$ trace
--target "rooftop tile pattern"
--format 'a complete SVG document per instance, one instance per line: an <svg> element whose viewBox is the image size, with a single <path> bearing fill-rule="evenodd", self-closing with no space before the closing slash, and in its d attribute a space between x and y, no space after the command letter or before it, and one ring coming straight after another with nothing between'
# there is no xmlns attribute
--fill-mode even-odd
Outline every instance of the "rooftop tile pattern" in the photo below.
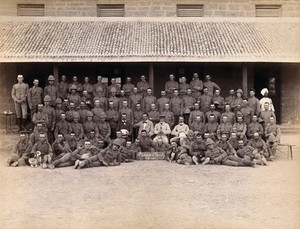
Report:
<svg viewBox="0 0 300 229"><path fill-rule="evenodd" d="M270 20L266 21L246 20L199 20L155 20L128 20L124 19L106 20L65 20L50 20L45 19L37 20L19 20L10 19L0 20L0 62L68 62L73 61L92 62L105 61L110 62L119 61L123 62L138 61L146 62L169 61L182 61L203 62L207 61L218 62L228 61L257 62L300 62L300 23L296 20L290 21Z"/></svg>

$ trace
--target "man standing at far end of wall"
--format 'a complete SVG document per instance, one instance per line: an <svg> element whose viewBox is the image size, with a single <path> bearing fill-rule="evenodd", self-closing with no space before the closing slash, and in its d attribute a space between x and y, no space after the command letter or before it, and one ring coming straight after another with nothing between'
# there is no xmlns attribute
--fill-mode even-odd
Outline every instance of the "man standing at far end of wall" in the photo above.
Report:
<svg viewBox="0 0 300 229"><path fill-rule="evenodd" d="M11 95L14 102L17 120L17 123L19 127L19 130L23 130L24 128L27 117L27 95L29 88L28 84L24 83L23 80L23 75L18 75L17 77L18 83L13 85Z"/></svg>
<svg viewBox="0 0 300 229"><path fill-rule="evenodd" d="M275 112L274 106L271 98L268 97L269 92L267 88L263 88L261 91L261 93L263 97L264 98L260 99L260 107L262 111L264 107L264 105L267 101L269 104L269 110Z"/></svg>

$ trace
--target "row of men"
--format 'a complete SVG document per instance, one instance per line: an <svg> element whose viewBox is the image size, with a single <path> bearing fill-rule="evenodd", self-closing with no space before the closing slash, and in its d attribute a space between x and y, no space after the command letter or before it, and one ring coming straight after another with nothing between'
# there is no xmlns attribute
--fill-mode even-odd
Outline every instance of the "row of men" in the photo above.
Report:
<svg viewBox="0 0 300 229"><path fill-rule="evenodd" d="M15 105L17 120L21 129L24 127L24 123L27 118L27 101L29 106L32 118L37 109L38 104L42 103L43 98L47 96L47 100L50 100L50 106L54 107L58 102L63 103L63 107L68 107L69 104L73 104L76 110L84 102L90 109L94 108L96 100L102 110L107 111L110 102L113 102L114 109L121 109L125 100L128 102L128 107L135 110L137 104L141 104L141 109L145 112L150 112L152 104L155 104L159 112L163 111L167 102L170 106L170 110L174 113L177 123L179 115L183 115L188 116L194 108L194 104L198 102L202 112L207 112L210 108L210 104L215 104L217 110L222 113L225 109L225 104L229 104L232 111L236 112L242 109L251 116L251 114L259 115L262 108L265 102L269 102L269 110L274 111L272 100L268 97L268 93L267 89L262 90L264 97L260 102L255 96L255 90L250 90L249 95L249 99L243 99L243 91L238 89L235 96L235 90L230 90L230 95L224 99L220 94L220 87L215 83L210 81L210 76L206 76L206 81L204 84L199 78L199 76L196 72L193 79L189 85L184 77L180 84L174 80L174 75L170 74L170 79L165 86L165 91L161 91L161 98L158 99L153 95L145 76L141 76L141 81L137 83L136 87L131 82L131 78L127 77L127 82L123 86L122 91L113 78L109 87L102 83L102 77L98 76L96 85L90 85L88 76L85 79L85 84L81 85L77 80L75 75L71 84L66 83L66 77L62 76L62 81L55 87L55 80L53 76L49 76L48 80L49 84L44 89L40 88L38 78L33 81L34 86L29 89L27 84L23 83L23 76L19 74L17 78L19 82L13 86L12 95Z"/></svg>
<svg viewBox="0 0 300 229"><path fill-rule="evenodd" d="M46 133L40 133L38 141L34 144L28 139L25 134L21 133L20 138L8 160L8 166L26 166L48 168L53 169L59 167L74 166L74 168L105 166L116 166L123 162L133 162L136 158L138 153L143 152L164 152L166 160L180 164L190 165L195 164L219 164L231 166L246 166L267 165L267 160L273 161L275 157L277 146L277 140L273 137L268 138L267 142L263 141L256 131L253 138L246 145L243 139L238 139L235 133L233 132L229 140L227 134L222 134L220 140L214 141L205 135L204 139L201 134L189 130L186 136L178 139L171 140L171 144L166 143L160 138L156 143L152 140L145 130L142 130L140 136L136 139L134 143L125 139L119 131L116 139L114 140L106 147L104 141L99 139L95 141L89 139L77 141L74 132L66 137L60 133L52 145L47 140Z"/></svg>
<svg viewBox="0 0 300 229"><path fill-rule="evenodd" d="M109 103L109 109L105 112L99 105L99 101L95 100L95 106L91 111L86 107L85 103L81 103L80 109L76 110L72 102L66 110L62 108L63 103L57 99L55 109L50 106L50 98L45 95L44 104L39 104L37 112L33 116L32 121L34 125L34 131L36 131L38 125L43 125L42 131L48 133L48 140L52 143L59 133L66 135L73 131L76 135L77 139L82 139L89 136L90 132L94 131L97 136L109 144L112 139L116 138L115 134L117 130L124 131L133 141L141 132L141 130L146 130L148 135L152 137L156 135L154 139L163 138L164 142L168 142L169 136L177 137L181 134L186 134L189 129L202 135L207 134L214 140L220 139L220 135L224 133L230 136L231 132L236 132L239 137L243 139L252 138L254 132L258 132L264 139L271 134L280 137L280 129L276 122L275 113L269 110L269 104L266 102L264 107L259 116L251 112L247 114L247 107L242 108L235 113L231 111L229 103L225 105L225 111L221 113L215 109L215 104L210 104L210 110L204 114L200 109L199 103L195 103L190 114L179 115L177 116L171 111L168 103L164 104L165 109L161 112L157 111L155 103L151 104L149 113L143 112L138 102L134 111L128 107L127 99L123 101L123 105L120 110L115 109L113 101Z"/></svg>

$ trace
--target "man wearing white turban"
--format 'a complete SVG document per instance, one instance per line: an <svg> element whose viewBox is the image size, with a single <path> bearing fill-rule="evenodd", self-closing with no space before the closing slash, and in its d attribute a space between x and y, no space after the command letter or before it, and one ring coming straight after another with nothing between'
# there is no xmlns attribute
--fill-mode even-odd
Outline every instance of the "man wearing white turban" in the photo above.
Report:
<svg viewBox="0 0 300 229"><path fill-rule="evenodd" d="M275 112L275 110L273 104L272 99L268 97L268 94L269 92L267 88L263 88L261 91L261 93L264 97L261 99L260 100L260 105L261 111L264 107L265 102L268 102L269 104L269 110Z"/></svg>

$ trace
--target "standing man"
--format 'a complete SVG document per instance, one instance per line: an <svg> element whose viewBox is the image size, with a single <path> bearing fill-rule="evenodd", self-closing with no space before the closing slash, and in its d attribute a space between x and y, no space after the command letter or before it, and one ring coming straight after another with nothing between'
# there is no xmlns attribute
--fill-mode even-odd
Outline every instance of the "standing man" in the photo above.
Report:
<svg viewBox="0 0 300 229"><path fill-rule="evenodd" d="M48 80L49 85L44 88L44 96L48 95L51 98L50 105L55 105L56 98L58 97L58 89L55 87L54 82L55 84L55 79L53 75L49 75Z"/></svg>
<svg viewBox="0 0 300 229"><path fill-rule="evenodd" d="M67 76L63 75L61 77L61 82L58 83L58 97L62 99L67 98L68 96L68 92L69 86L67 82L66 81L66 77Z"/></svg>
<svg viewBox="0 0 300 229"><path fill-rule="evenodd" d="M216 89L214 95L212 97L212 102L215 104L217 104L216 110L220 111L218 112L223 112L224 110L225 103L224 99L220 94L220 89Z"/></svg>
<svg viewBox="0 0 300 229"><path fill-rule="evenodd" d="M190 114L189 118L188 125L192 125L193 122L195 122L197 116L200 116L203 123L206 123L206 119L204 113L201 111L200 110L199 103L195 103L194 105L194 109Z"/></svg>
<svg viewBox="0 0 300 229"><path fill-rule="evenodd" d="M133 110L135 109L137 104L141 104L142 102L142 98L141 94L138 93L138 91L137 87L134 87L133 90L132 94L129 97L129 107Z"/></svg>
<svg viewBox="0 0 300 229"><path fill-rule="evenodd" d="M261 91L261 93L263 96L263 97L260 101L260 108L263 109L264 105L266 102L269 103L269 110L273 112L275 112L275 110L273 104L272 99L268 97L268 94L269 92L267 88L263 88Z"/></svg>
<svg viewBox="0 0 300 229"><path fill-rule="evenodd" d="M187 80L185 76L181 77L181 80L178 81L180 82L179 85L179 93L181 98L185 95L186 95L188 87L189 89L190 87L190 86L187 82Z"/></svg>
<svg viewBox="0 0 300 229"><path fill-rule="evenodd" d="M165 117L165 122L169 124L170 128L172 129L174 125L174 116L173 112L170 111L170 106L167 102L165 105L165 107L164 111L159 114L163 114Z"/></svg>
<svg viewBox="0 0 300 229"><path fill-rule="evenodd" d="M69 92L71 92L71 89L72 85L75 85L77 89L77 92L80 93L82 92L83 88L82 89L82 84L78 82L78 80L77 76L73 76L73 83L72 81L69 85Z"/></svg>
<svg viewBox="0 0 300 229"><path fill-rule="evenodd" d="M258 116L260 113L260 102L255 96L255 91L254 89L250 89L248 101L249 105L253 110L254 114Z"/></svg>
<svg viewBox="0 0 300 229"><path fill-rule="evenodd" d="M46 125L48 132L48 139L51 144L53 141L53 134L56 122L56 114L54 108L50 106L51 100L50 96L48 95L47 94L44 98L44 102L43 113L48 115L48 123L46 123Z"/></svg>
<svg viewBox="0 0 300 229"><path fill-rule="evenodd" d="M232 102L236 99L235 92L235 90L234 89L230 89L229 94L230 95L225 98L225 105L226 103L229 104L231 107Z"/></svg>
<svg viewBox="0 0 300 229"><path fill-rule="evenodd" d="M116 84L116 79L115 78L111 78L111 84L108 88L108 92L112 92L111 91L114 87L116 95L119 95L120 93L120 89L121 91L120 87Z"/></svg>
<svg viewBox="0 0 300 229"><path fill-rule="evenodd" d="M88 93L88 94L90 97L91 98L93 94L93 89L94 89L92 84L89 83L89 77L85 77L84 79L84 83L82 87L84 91L85 89Z"/></svg>
<svg viewBox="0 0 300 229"><path fill-rule="evenodd" d="M126 83L123 85L122 89L124 90L125 94L126 97L129 98L133 92L134 87L135 87L131 82L131 77L127 77L126 79Z"/></svg>
<svg viewBox="0 0 300 229"><path fill-rule="evenodd" d="M106 119L108 122L111 128L111 138L114 139L118 136L116 136L116 131L118 124L119 118L120 120L120 115L118 110L114 109L114 104L112 100L110 103L109 101L109 106L107 111L106 112Z"/></svg>
<svg viewBox="0 0 300 229"><path fill-rule="evenodd" d="M146 94L148 88L150 88L150 86L148 82L146 81L146 77L145 75L141 75L141 82L140 80L137 84L138 93L142 95L143 98Z"/></svg>
<svg viewBox="0 0 300 229"><path fill-rule="evenodd" d="M43 90L42 88L37 85L39 85L39 81L38 79L34 79L33 82L33 87L29 89L27 97L30 110L31 116L32 119L33 115L37 110L37 105L41 103L42 103L43 95Z"/></svg>
<svg viewBox="0 0 300 229"><path fill-rule="evenodd" d="M211 77L210 75L206 75L206 82L204 82L204 87L207 87L208 89L208 95L212 97L214 93L214 90L218 89L221 90L221 89L216 83L211 81Z"/></svg>
<svg viewBox="0 0 300 229"><path fill-rule="evenodd" d="M17 121L20 130L23 130L26 122L27 116L27 96L29 88L28 84L24 83L23 80L23 75L18 75L17 77L18 83L13 85L12 91L11 95L15 105L15 109L16 113Z"/></svg>
<svg viewBox="0 0 300 229"><path fill-rule="evenodd" d="M200 100L199 99L201 95L201 91L203 90L203 81L199 79L199 77L198 73L194 73L193 75L193 79L190 83L190 87L192 91L192 95L196 100Z"/></svg>
<svg viewBox="0 0 300 229"><path fill-rule="evenodd" d="M165 91L167 95L167 96L170 100L173 96L175 88L176 89L178 90L179 88L178 82L175 81L175 77L172 73L171 75L170 73L169 78L170 79L167 83L166 81L165 87Z"/></svg>
<svg viewBox="0 0 300 229"><path fill-rule="evenodd" d="M190 88L189 87L186 91L186 96L185 94L182 98L183 102L183 116L186 124L188 124L189 120L189 117L191 113L191 111L194 107L195 102L196 104L196 100L195 98L191 96L192 92Z"/></svg>
<svg viewBox="0 0 300 229"><path fill-rule="evenodd" d="M109 92L110 92L110 95L108 99L109 104L111 102L113 102L114 108L116 110L120 109L119 108L120 101L118 97L116 97L116 88L113 87Z"/></svg>
<svg viewBox="0 0 300 229"><path fill-rule="evenodd" d="M102 96L106 97L108 96L107 93L107 87L106 85L102 83L102 76L97 76L97 83L93 85L94 89L93 93L95 98L96 97Z"/></svg>
<svg viewBox="0 0 300 229"><path fill-rule="evenodd" d="M199 103L200 101L201 111L204 113L208 112L210 108L210 104L212 103L212 98L209 94L208 96L208 88L205 87L203 90L203 95L198 99Z"/></svg>
<svg viewBox="0 0 300 229"><path fill-rule="evenodd" d="M179 116L182 116L183 112L183 101L178 95L179 93L177 89L174 90L174 95L172 99L171 99L169 103L170 103L171 111L173 112L174 116L174 120L175 124L179 124L178 123Z"/></svg>
<svg viewBox="0 0 300 229"><path fill-rule="evenodd" d="M151 104L153 104L154 103L155 105L157 100L156 97L152 95L152 89L150 88L147 89L147 93L144 97L142 101L142 105L144 113L145 112L149 112L151 109Z"/></svg>
<svg viewBox="0 0 300 229"><path fill-rule="evenodd" d="M169 98L166 97L166 93L165 91L161 91L161 97L157 100L157 104L158 110L161 114L163 112L165 108L165 104L169 103Z"/></svg>

